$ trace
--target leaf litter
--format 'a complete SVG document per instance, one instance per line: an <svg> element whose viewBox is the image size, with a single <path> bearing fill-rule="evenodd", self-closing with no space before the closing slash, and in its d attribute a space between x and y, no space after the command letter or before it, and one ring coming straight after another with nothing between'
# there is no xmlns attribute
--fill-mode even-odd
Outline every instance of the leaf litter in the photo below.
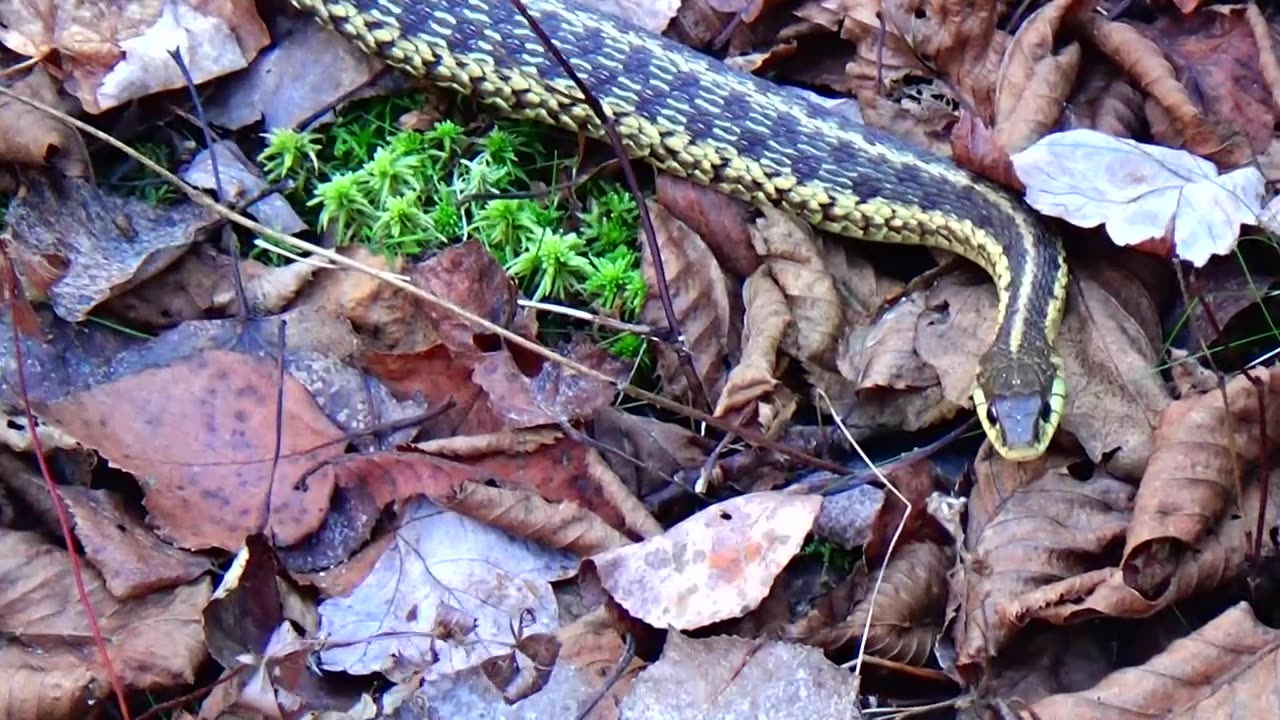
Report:
<svg viewBox="0 0 1280 720"><path fill-rule="evenodd" d="M937 253L851 243L670 177L642 178L663 274L639 232L624 233L646 287L637 319L598 303L583 322L528 303L517 270L478 222L455 244L406 253L341 241L319 223L303 187L272 183L258 156L272 131L319 117L315 132L346 131L324 154L400 132L480 131L490 120L392 71L306 18L243 4L144 3L126 13L109 4L21 3L0 12L7 63L4 88L85 117L133 142L167 137L179 175L278 230L315 237L348 259L399 276L510 333L481 329L418 295L309 256L278 260L196 201L130 191L129 168L88 135L6 96L0 103L0 188L9 194L0 249L38 315L6 320L3 397L8 409L0 511L7 583L4 693L15 716L80 717L112 692L72 581L74 556L117 678L133 694L208 691L180 711L203 717L425 717L426 707L453 717L858 717L947 698L947 718L990 706L1023 717L1268 716L1273 695L1276 512L1275 277L1269 192L1280 94L1274 18L1254 4L1101 13L1087 0L1004 4L889 0L810 0L792 3L626 3L610 9L695 46L726 52L729 64L851 100L827 103L1008 187L1039 212L1060 219L1074 273L1059 341L1070 391L1059 438L1040 460L1010 464L964 429L976 360L994 332L995 294L986 277ZM617 177L603 148L567 141L554 151L581 161L529 182L530 206L569 235L600 232L590 182ZM354 131L345 114L367 97L421 90L403 109ZM626 380L709 413L700 422L617 393ZM181 74L166 50L179 47L206 104L186 108ZM32 455L32 429L42 440L61 499L54 501ZM854 440L894 466L877 478L852 457ZM648 355L617 352L615 325L643 335ZM668 290L681 341L667 334L660 284ZM60 504L69 513L69 537L57 531ZM437 197L431 223L451 221ZM514 340L552 349L557 363ZM204 121L222 134L206 149ZM585 258L597 270L617 258Z"/></svg>

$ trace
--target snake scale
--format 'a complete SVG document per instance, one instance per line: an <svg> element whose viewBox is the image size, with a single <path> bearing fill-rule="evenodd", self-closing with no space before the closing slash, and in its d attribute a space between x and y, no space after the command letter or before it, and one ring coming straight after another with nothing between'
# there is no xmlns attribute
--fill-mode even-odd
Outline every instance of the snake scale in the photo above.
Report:
<svg viewBox="0 0 1280 720"><path fill-rule="evenodd" d="M998 331L980 360L972 395L979 421L995 449L1009 460L1030 460L1043 454L1062 417L1066 391L1063 365L1053 346L1066 300L1067 268L1061 244L1044 222L1012 196L939 157L917 150L887 133L864 125L796 91L743 72L668 39L628 26L623 21L577 8L567 0L525 0L528 9L609 114L629 155L659 169L755 204L779 208L825 231L860 240L930 246L952 251L989 272L998 292ZM532 120L601 139L604 130L579 91L508 0L290 0L297 7L400 70L475 99L499 116Z"/></svg>

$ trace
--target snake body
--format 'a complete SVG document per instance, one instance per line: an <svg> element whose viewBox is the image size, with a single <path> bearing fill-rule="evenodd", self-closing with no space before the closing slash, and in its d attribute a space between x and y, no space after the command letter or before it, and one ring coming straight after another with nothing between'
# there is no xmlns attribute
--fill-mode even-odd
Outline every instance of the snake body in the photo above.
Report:
<svg viewBox="0 0 1280 720"><path fill-rule="evenodd" d="M869 241L933 246L957 253L987 270L998 291L998 332L980 361L973 392L976 413L993 447L1006 458L1025 461L1042 455L1061 419L1066 389L1062 364L1053 346L1066 298L1067 270L1061 244L1041 220L1010 195L941 158L916 150L884 132L864 125L796 91L736 70L675 42L557 0L525 0L528 9L610 115L629 155L665 171L761 206L777 207L828 232ZM400 70L474 98L500 116L537 121L601 139L604 130L579 91L508 0L290 0L293 4Z"/></svg>

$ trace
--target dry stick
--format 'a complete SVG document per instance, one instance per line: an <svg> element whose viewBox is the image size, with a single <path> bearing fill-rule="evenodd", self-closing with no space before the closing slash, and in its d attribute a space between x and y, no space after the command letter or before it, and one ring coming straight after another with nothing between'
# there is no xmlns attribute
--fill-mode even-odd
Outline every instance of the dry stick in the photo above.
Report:
<svg viewBox="0 0 1280 720"><path fill-rule="evenodd" d="M5 261L4 268L10 312L10 319L18 385L37 463L49 493L53 500L61 532L66 546L79 601L84 608L96 649L107 674L118 704L122 719L130 720L131 716L125 698L124 686L113 665L102 634L100 625L84 582L82 565L76 547L66 506L54 480L39 438L36 417L29 397L19 324L15 309L21 301L18 295L19 282L11 262Z"/></svg>
<svg viewBox="0 0 1280 720"><path fill-rule="evenodd" d="M446 299L417 287L397 275L376 269L333 251L277 231L225 207L158 164L106 133L47 104L20 95L0 85L0 95L9 97L48 114L136 159L149 170L167 180L198 205L254 233L317 256L337 265L369 275L467 321L474 327L493 334L542 358L597 381L605 383L622 393L670 412L690 418L727 433L733 433L752 443L814 467L840 473L847 472L847 467L794 449L771 439L759 432L628 384L619 382L604 373L558 354L535 342L469 311Z"/></svg>
<svg viewBox="0 0 1280 720"><path fill-rule="evenodd" d="M691 393L704 409L711 409L710 398L695 370L676 316L670 295L661 254L657 242L655 230L630 159L612 120L599 100L588 88L540 25L531 15L521 0L508 0L524 19L546 50L550 53L582 95L584 101L601 124L613 151L617 157L630 190L636 199L646 239L653 262L659 296L670 332L674 334L672 341L678 355Z"/></svg>

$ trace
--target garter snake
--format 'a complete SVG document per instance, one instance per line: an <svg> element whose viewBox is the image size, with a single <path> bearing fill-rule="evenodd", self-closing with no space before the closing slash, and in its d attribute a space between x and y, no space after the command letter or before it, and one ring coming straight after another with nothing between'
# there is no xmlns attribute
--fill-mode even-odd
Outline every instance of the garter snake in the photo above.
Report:
<svg viewBox="0 0 1280 720"><path fill-rule="evenodd" d="M869 241L932 246L955 252L987 270L998 291L998 331L980 360L972 395L979 421L995 449L1006 458L1025 461L1042 455L1061 419L1066 390L1063 366L1053 346L1066 299L1067 269L1061 245L1040 219L1009 194L949 163L831 110L801 93L728 67L689 48L608 17L578 9L566 0L526 0L526 6L610 115L629 154L660 169L761 206L775 206L828 232ZM537 121L601 139L604 130L579 91L508 0L290 0L295 5L393 66L445 88L471 96L500 116Z"/></svg>

